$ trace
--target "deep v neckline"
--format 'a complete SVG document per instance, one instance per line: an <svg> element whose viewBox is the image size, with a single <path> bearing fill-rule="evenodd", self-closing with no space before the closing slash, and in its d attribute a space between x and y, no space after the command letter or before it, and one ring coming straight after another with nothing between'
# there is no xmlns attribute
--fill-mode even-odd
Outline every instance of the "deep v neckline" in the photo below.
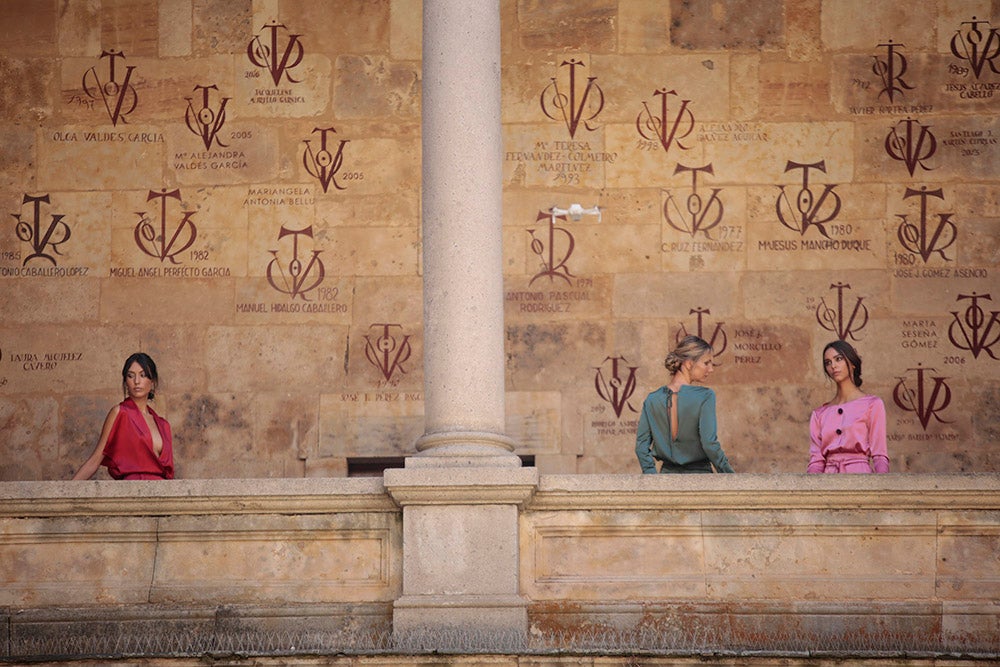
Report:
<svg viewBox="0 0 1000 667"><path fill-rule="evenodd" d="M149 439L149 448L152 454L158 459L162 456L164 445L163 435L159 428L155 413L147 406L141 407L132 400L132 403L136 410L138 420L146 429ZM157 436L159 437L160 445L159 451L157 451L156 444Z"/></svg>

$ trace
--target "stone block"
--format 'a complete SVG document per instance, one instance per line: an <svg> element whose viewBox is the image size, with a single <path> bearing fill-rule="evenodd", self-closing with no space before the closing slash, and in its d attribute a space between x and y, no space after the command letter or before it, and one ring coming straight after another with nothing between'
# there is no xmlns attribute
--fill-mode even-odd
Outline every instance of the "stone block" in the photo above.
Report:
<svg viewBox="0 0 1000 667"><path fill-rule="evenodd" d="M612 0L596 0L587 3L586 11L580 13L578 4L565 0L544 4L523 0L518 0L516 30L520 40L520 46L525 49L547 51L569 49L584 52L613 50L617 44L615 24L617 6Z"/></svg>
<svg viewBox="0 0 1000 667"><path fill-rule="evenodd" d="M189 56L192 51L192 35L193 23L192 0L167 0L158 4L159 32L160 36L158 53L162 56Z"/></svg>
<svg viewBox="0 0 1000 667"><path fill-rule="evenodd" d="M821 517L808 512L783 517L781 529L775 527L767 512L752 514L714 512L703 516L706 578L706 594L712 598L766 599L779 597L826 600L851 599L897 599L901 594L914 599L925 599L933 594L935 574L935 525L926 515L895 513L889 518L877 514L845 512Z"/></svg>
<svg viewBox="0 0 1000 667"><path fill-rule="evenodd" d="M338 111L338 116L346 119L380 117L411 119L419 118L420 98L420 69L411 61L399 63L377 55L362 55L344 54L337 57L335 64L336 69L333 102Z"/></svg>
<svg viewBox="0 0 1000 667"><path fill-rule="evenodd" d="M786 119L799 119L806 117L824 118L829 117L830 97L830 89L826 66L820 62L789 63L785 62L778 63L762 60L758 69L759 76L760 110L766 117L779 120Z"/></svg>
<svg viewBox="0 0 1000 667"><path fill-rule="evenodd" d="M66 56L91 56L101 52L101 37L100 14L99 8L83 3L65 7L58 17L58 46L60 54Z"/></svg>
<svg viewBox="0 0 1000 667"><path fill-rule="evenodd" d="M193 0L193 21L191 37L193 55L200 56L223 53L236 54L245 60L248 43L265 22L280 18L274 9L268 12L268 16L255 21L254 5L268 3L257 3L252 0Z"/></svg>
<svg viewBox="0 0 1000 667"><path fill-rule="evenodd" d="M158 43L158 18L157 3L153 0L114 0L107 6L102 5L101 20L101 44L114 44L119 51L137 56L156 56Z"/></svg>
<svg viewBox="0 0 1000 667"><path fill-rule="evenodd" d="M389 51L394 60L419 60L421 56L422 40L421 31L413 28L422 23L422 4L413 2L409 0L390 0L389 37Z"/></svg>
<svg viewBox="0 0 1000 667"><path fill-rule="evenodd" d="M595 127L592 131L581 124L570 137L566 126L552 120L545 124L527 124L503 127L503 177L505 185L538 188L580 187L598 189L605 185L605 170L610 160L617 160L618 156L611 153L605 148L604 127Z"/></svg>
<svg viewBox="0 0 1000 667"><path fill-rule="evenodd" d="M884 26L892 25L892 38L915 50L926 50L933 47L933 23L920 13L912 11L912 5L904 0L890 0L886 2L875 3L868 0L850 0L843 2L836 0L823 0L821 10L822 16L821 33L824 50L867 50L886 38ZM863 16L865 20L857 20Z"/></svg>
<svg viewBox="0 0 1000 667"><path fill-rule="evenodd" d="M536 454L534 458L534 465L538 469L540 474L575 474L577 471L578 456L574 454Z"/></svg>
<svg viewBox="0 0 1000 667"><path fill-rule="evenodd" d="M339 55L345 52L358 53L384 53L388 51L391 25L391 13L395 8L391 0L347 0L338 6L334 13L323 0L306 0L282 8L281 20L294 32L311 36L309 48L333 55ZM421 17L418 11L416 17Z"/></svg>
<svg viewBox="0 0 1000 667"><path fill-rule="evenodd" d="M326 227L346 226L351 227L381 227L398 226L403 227L416 226L420 215L419 191L401 189L394 192L381 192L352 194L342 193L336 197L317 197L315 203L315 213L317 224Z"/></svg>
<svg viewBox="0 0 1000 667"><path fill-rule="evenodd" d="M697 331L692 311L701 311L702 315L712 315L703 319L705 326L713 326L712 318L725 318L735 313L738 307L736 284L737 274L725 273L697 274L684 273L658 274L621 273L616 276L614 298L614 314L624 318L671 318L692 321L686 325L689 332Z"/></svg>
<svg viewBox="0 0 1000 667"><path fill-rule="evenodd" d="M212 393L240 392L264 390L269 391L286 386L291 377L302 387L337 387L343 380L342 364L346 333L336 327L316 325L254 326L250 327L213 327L210 335L206 337L206 358L209 382L207 390Z"/></svg>
<svg viewBox="0 0 1000 667"><path fill-rule="evenodd" d="M993 513L950 512L942 514L938 524L935 594L943 600L996 601L998 574L1000 570L1000 560L997 555L1000 544L1000 517Z"/></svg>
<svg viewBox="0 0 1000 667"><path fill-rule="evenodd" d="M618 50L622 53L636 54L661 53L670 47L671 8L668 4L654 0L635 0L618 6Z"/></svg>
<svg viewBox="0 0 1000 667"><path fill-rule="evenodd" d="M783 46L784 24L783 3L774 1L758 2L751 0L726 0L713 4L710 11L702 11L682 0L671 0L671 41L674 46L689 50L703 50L740 49L752 47L764 50L776 50Z"/></svg>
<svg viewBox="0 0 1000 667"><path fill-rule="evenodd" d="M58 23L58 14L54 5L39 5L29 0L16 0L5 7L4 24L5 42L3 48L3 53L27 56L40 56L47 52L51 44L56 43Z"/></svg>
<svg viewBox="0 0 1000 667"><path fill-rule="evenodd" d="M0 604L12 607L45 607L90 604L135 604L147 600L156 557L155 519L140 517L117 517L113 519L92 517L63 517L52 519L25 519L5 518L0 525L0 578L4 583L0 597ZM38 540L40 534L47 535L45 540Z"/></svg>
<svg viewBox="0 0 1000 667"><path fill-rule="evenodd" d="M69 126L58 132L42 134L37 147L39 166L38 187L43 190L146 190L163 187L164 182L164 170L165 145L161 129L157 125L129 126L124 130L111 125L93 126ZM90 165L85 170L79 165Z"/></svg>
<svg viewBox="0 0 1000 667"><path fill-rule="evenodd" d="M109 281L101 295L101 317L107 321L116 322L131 322L148 324L162 322L164 312L169 312L173 324L190 323L212 324L225 321L235 309L229 298L219 299L222 281L218 279L183 279L155 278L122 278ZM154 311L144 304L144 296L151 291L162 291Z"/></svg>
<svg viewBox="0 0 1000 667"><path fill-rule="evenodd" d="M424 404L422 391L401 391L391 387L380 389L371 389L364 391L345 391L338 393L324 393L320 395L320 436L318 457L350 457L399 456L415 453L415 441L424 433Z"/></svg>
<svg viewBox="0 0 1000 667"><path fill-rule="evenodd" d="M794 61L816 61L822 57L822 46L820 35L822 14L821 9L823 0L792 0L786 7L784 12L785 28L785 48L789 58Z"/></svg>
<svg viewBox="0 0 1000 667"><path fill-rule="evenodd" d="M3 463L0 467L0 480L39 479L50 477L68 477L66 466L60 464L58 445L58 403L50 398L19 399L12 396L0 396L0 424L4 433L5 451ZM8 377L5 371L0 378Z"/></svg>
<svg viewBox="0 0 1000 667"><path fill-rule="evenodd" d="M315 457L304 460L304 471L303 476L308 477L348 477L348 463L346 458L340 457Z"/></svg>
<svg viewBox="0 0 1000 667"><path fill-rule="evenodd" d="M561 427L561 396L559 392L506 392L506 435L514 440L516 444L515 453L520 455L529 454L538 455L550 452L559 451Z"/></svg>
<svg viewBox="0 0 1000 667"><path fill-rule="evenodd" d="M591 511L572 512L550 517L539 516L523 522L521 541L527 547L521 550L522 590L532 601L561 600L591 601L618 599L700 598L706 595L702 537L697 516L666 512L646 513L628 519Z"/></svg>
<svg viewBox="0 0 1000 667"><path fill-rule="evenodd" d="M354 513L328 516L300 516L294 519L263 516L175 516L161 520L155 568L149 593L151 603L208 603L243 604L294 599L300 603L316 603L334 599L344 602L391 600L400 592L399 563L394 551L400 548L398 529L391 520L379 516ZM198 539L204 535L212 535L210 540Z"/></svg>
<svg viewBox="0 0 1000 667"><path fill-rule="evenodd" d="M591 368L598 366L607 355L607 330L602 323L595 321L544 324L538 323L513 324L506 327L507 369L508 385L527 391L543 390L552 386L570 386L582 377L592 377ZM557 359L575 359L574 364L552 363Z"/></svg>
<svg viewBox="0 0 1000 667"><path fill-rule="evenodd" d="M517 572L517 509L513 506L478 505L474 506L433 506L407 507L403 538L408 552L403 567L404 595L514 595L518 593ZM437 564L446 560L450 566L444 570Z"/></svg>

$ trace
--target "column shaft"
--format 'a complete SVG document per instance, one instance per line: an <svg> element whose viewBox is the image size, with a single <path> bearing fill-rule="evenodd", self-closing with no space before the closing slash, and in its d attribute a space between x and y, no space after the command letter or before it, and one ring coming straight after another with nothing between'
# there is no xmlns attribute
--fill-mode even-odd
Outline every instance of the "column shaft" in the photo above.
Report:
<svg viewBox="0 0 1000 667"><path fill-rule="evenodd" d="M502 161L500 74L500 12L498 0L425 0L423 5L422 214L423 233L425 433L416 445L423 453L442 456L508 456L513 446L505 436L504 351L502 253Z"/></svg>

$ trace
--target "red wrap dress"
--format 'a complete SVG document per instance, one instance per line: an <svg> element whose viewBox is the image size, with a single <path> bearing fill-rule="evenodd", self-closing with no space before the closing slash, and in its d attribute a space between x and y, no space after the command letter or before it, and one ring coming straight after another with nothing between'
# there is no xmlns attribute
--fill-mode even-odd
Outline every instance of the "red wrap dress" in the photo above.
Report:
<svg viewBox="0 0 1000 667"><path fill-rule="evenodd" d="M158 456L154 451L152 435L145 419L137 405L129 397L120 403L120 409L110 431L103 455L102 464L106 466L112 478L129 480L144 479L174 479L171 429L168 422L154 412L152 408L147 408L152 416L157 427L162 441L162 448Z"/></svg>

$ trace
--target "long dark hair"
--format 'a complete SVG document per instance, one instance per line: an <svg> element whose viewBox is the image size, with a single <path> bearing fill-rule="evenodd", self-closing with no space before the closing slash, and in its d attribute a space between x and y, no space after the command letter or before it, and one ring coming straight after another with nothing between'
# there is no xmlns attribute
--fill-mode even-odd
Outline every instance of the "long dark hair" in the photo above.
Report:
<svg viewBox="0 0 1000 667"><path fill-rule="evenodd" d="M155 363L151 357L147 354L142 352L136 352L129 356L124 363L122 371L122 387L127 396L127 386L126 381L129 368L134 363L138 363L148 378L153 381L154 389L150 390L148 397L150 400L154 399L155 388L158 383L158 376Z"/></svg>
<svg viewBox="0 0 1000 667"><path fill-rule="evenodd" d="M852 380L855 385L860 388L862 384L862 361L859 355L853 346L843 340L836 340L829 343L824 347L821 358L821 361L825 363L825 355L828 349L834 349L839 353L847 360L852 376Z"/></svg>

